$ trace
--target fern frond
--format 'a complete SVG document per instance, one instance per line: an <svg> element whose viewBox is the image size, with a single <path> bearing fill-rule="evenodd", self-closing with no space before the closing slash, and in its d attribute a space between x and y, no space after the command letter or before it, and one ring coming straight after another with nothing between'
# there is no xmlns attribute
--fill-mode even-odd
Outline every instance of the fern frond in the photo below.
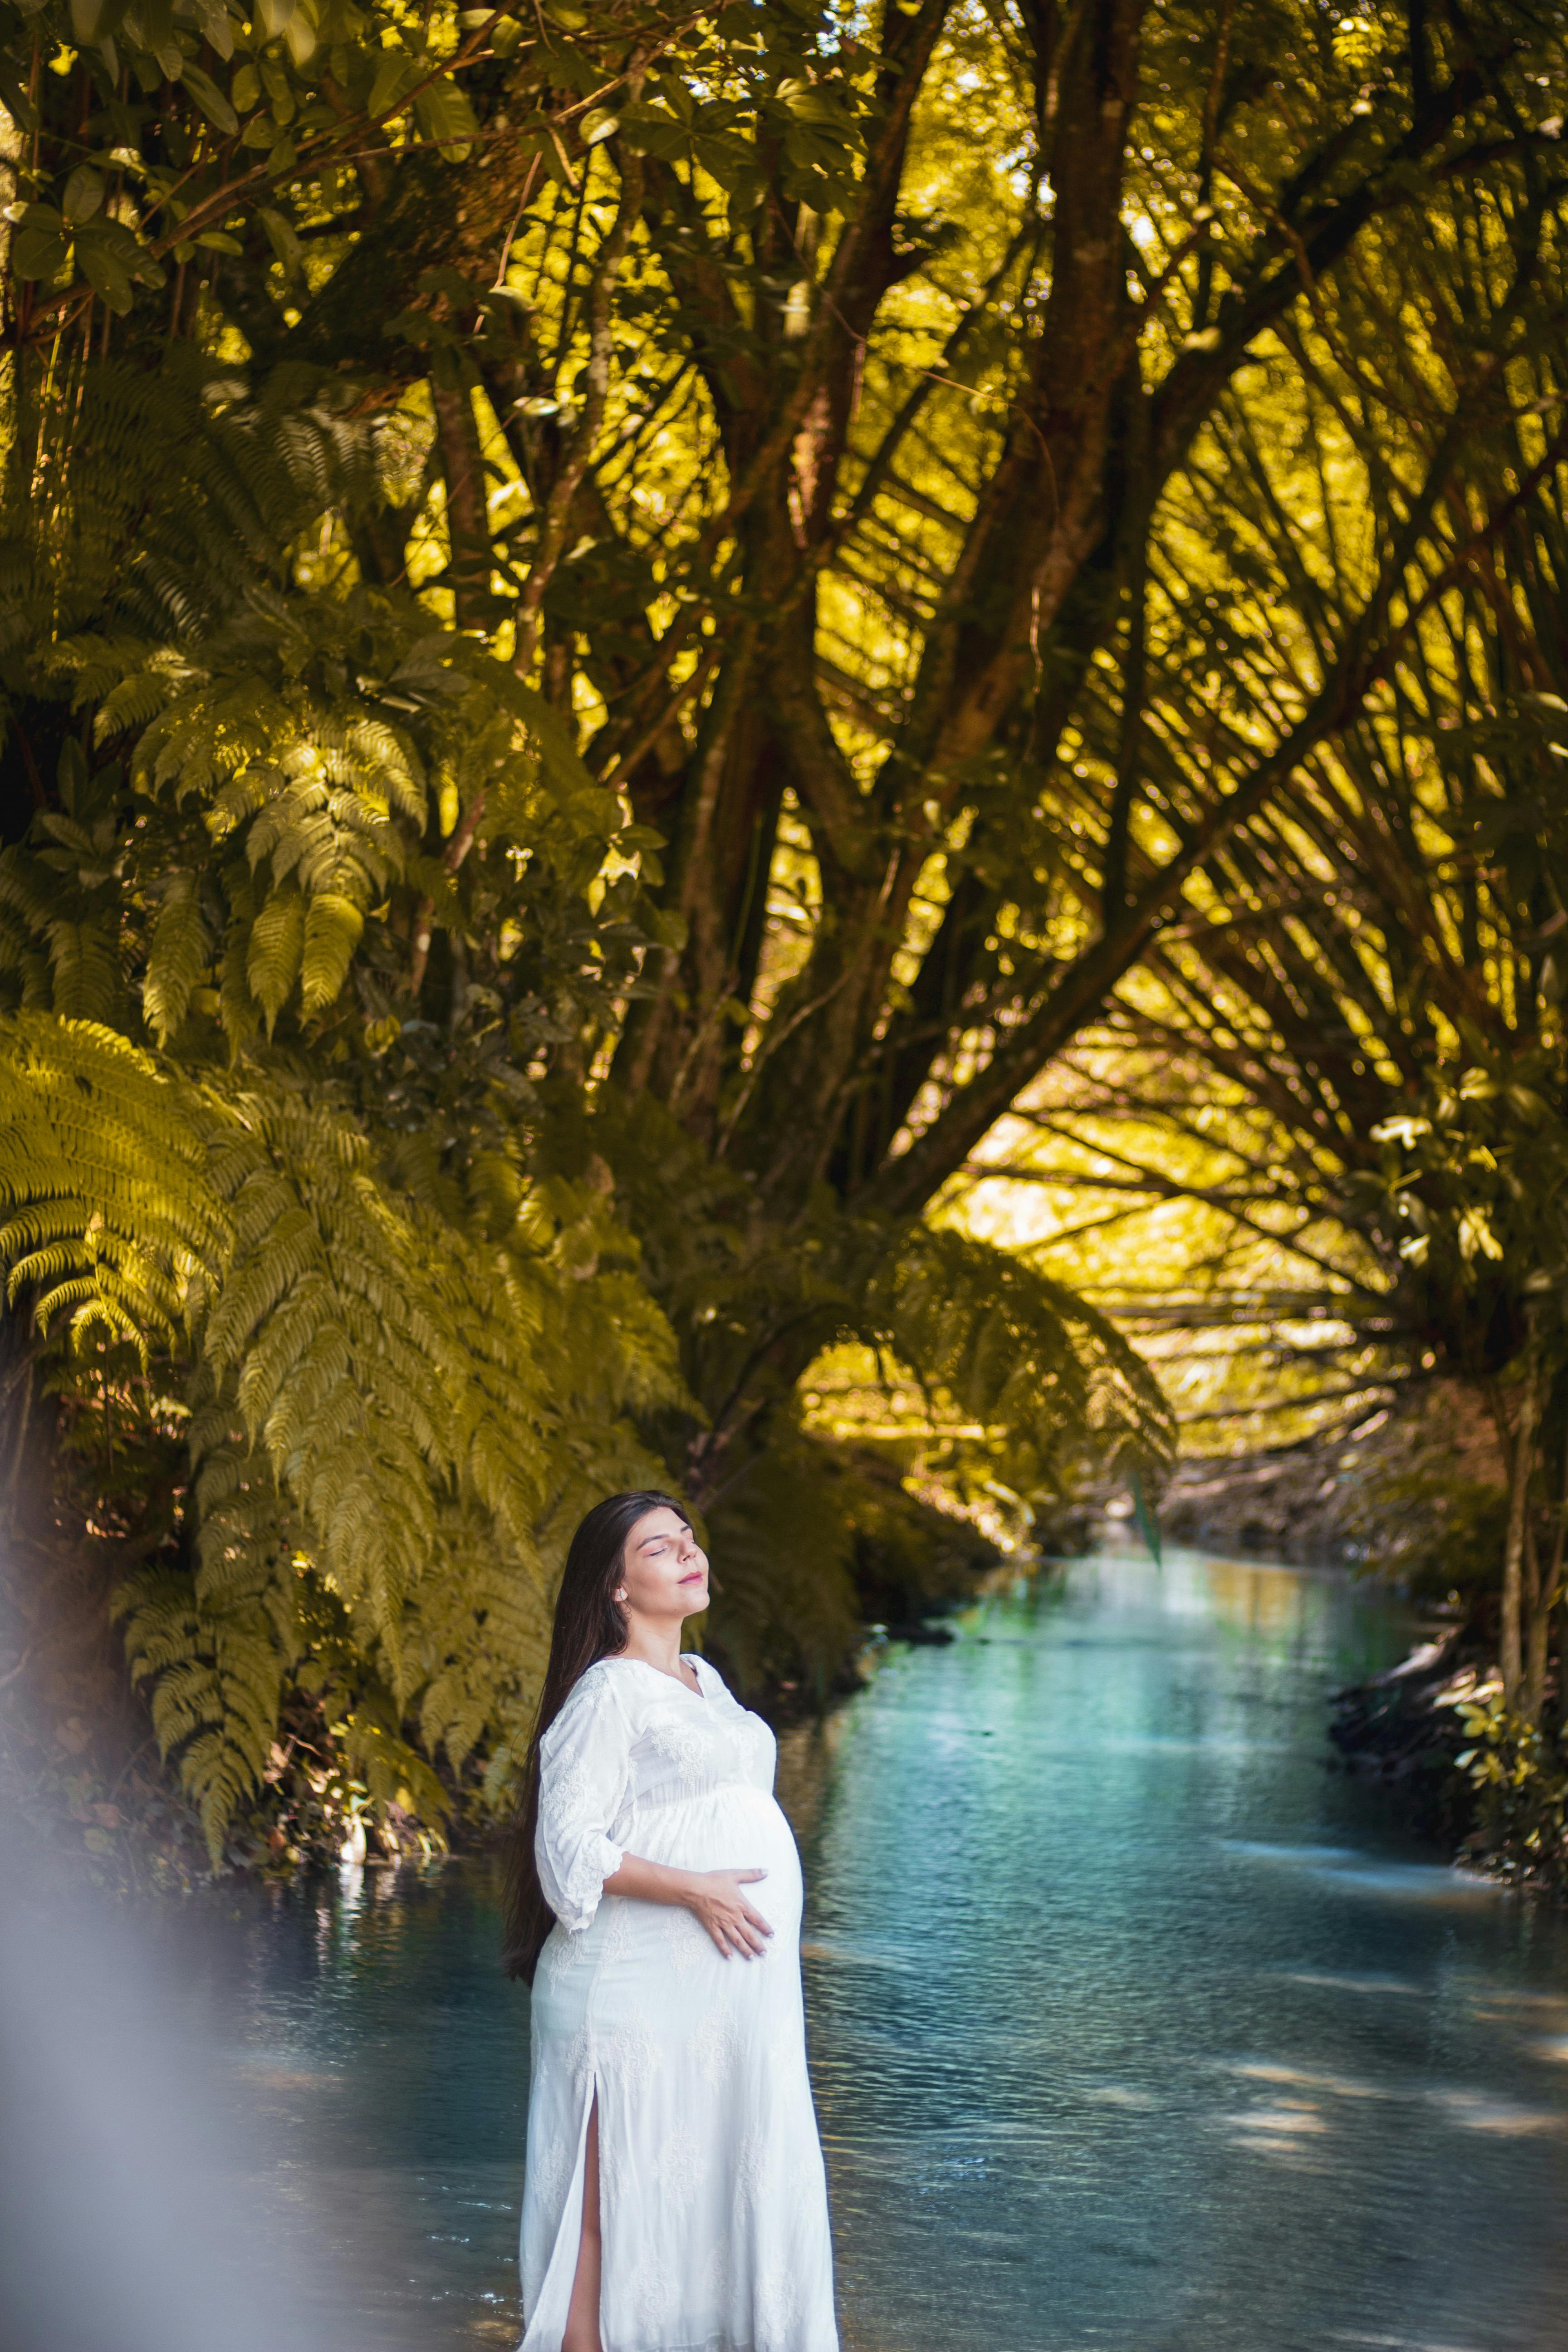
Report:
<svg viewBox="0 0 1568 2352"><path fill-rule="evenodd" d="M246 979L251 993L264 1010L269 1036L300 972L305 940L305 899L291 883L266 897L250 929L247 950Z"/></svg>
<svg viewBox="0 0 1568 2352"><path fill-rule="evenodd" d="M308 899L301 963L301 1007L308 1016L335 1002L342 991L363 929L363 913L352 898L332 890L319 890Z"/></svg>
<svg viewBox="0 0 1568 2352"><path fill-rule="evenodd" d="M210 950L197 877L194 872L176 871L170 875L164 887L161 909L152 937L143 989L143 1013L159 1043L165 1045L184 1023L193 991L202 982Z"/></svg>
<svg viewBox="0 0 1568 2352"><path fill-rule="evenodd" d="M56 919L48 923L46 934L51 957L54 1008L67 1018L95 1024L111 1021L122 997L118 936L108 919L77 920Z"/></svg>

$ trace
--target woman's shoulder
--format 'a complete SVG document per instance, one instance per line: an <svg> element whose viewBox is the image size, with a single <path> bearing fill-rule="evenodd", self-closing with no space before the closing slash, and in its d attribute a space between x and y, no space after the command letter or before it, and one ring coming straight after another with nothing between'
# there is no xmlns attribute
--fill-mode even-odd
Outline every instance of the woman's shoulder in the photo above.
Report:
<svg viewBox="0 0 1568 2352"><path fill-rule="evenodd" d="M573 1685L542 1738L541 1746L547 1746L566 1736L572 1728L608 1715L622 1715L624 1696L611 1660L602 1658L590 1664Z"/></svg>

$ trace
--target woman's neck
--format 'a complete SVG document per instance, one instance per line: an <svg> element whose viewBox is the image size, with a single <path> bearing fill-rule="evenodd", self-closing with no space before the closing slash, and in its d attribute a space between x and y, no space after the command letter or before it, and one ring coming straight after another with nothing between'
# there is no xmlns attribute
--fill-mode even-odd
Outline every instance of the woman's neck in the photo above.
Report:
<svg viewBox="0 0 1568 2352"><path fill-rule="evenodd" d="M635 1615L629 1620L627 1636L621 1655L646 1663L667 1674L680 1678L681 1642L684 1620L653 1620Z"/></svg>

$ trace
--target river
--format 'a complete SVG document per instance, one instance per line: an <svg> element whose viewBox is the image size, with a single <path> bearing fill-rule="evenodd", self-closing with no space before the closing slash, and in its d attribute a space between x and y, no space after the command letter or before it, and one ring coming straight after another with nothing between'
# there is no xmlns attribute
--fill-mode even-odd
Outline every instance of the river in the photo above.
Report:
<svg viewBox="0 0 1568 2352"><path fill-rule="evenodd" d="M958 1619L950 1645L893 1650L864 1695L783 1746L780 1789L801 1836L810 1889L805 1965L812 2055L833 2191L846 2343L857 2352L1323 2352L1347 2346L1471 2352L1557 2352L1568 2336L1568 1921L1441 1865L1396 1834L1381 1795L1325 1769L1326 1694L1396 1656L1408 1631L1394 1607L1338 1578L1177 1553L1163 1564L1104 1556L1045 1576ZM246 1891L181 1943L188 2019L223 2052L223 2078L253 2140L257 2207L329 2238L358 2339L411 2352L516 2341L513 2260L527 2093L526 2000L496 1974L497 1922L484 1866L343 1872L340 1885Z"/></svg>

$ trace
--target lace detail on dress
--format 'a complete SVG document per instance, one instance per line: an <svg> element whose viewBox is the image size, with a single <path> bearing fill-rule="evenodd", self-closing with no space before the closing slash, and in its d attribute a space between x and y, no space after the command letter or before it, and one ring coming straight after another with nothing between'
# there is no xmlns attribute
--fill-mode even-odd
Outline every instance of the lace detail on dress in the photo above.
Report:
<svg viewBox="0 0 1568 2352"><path fill-rule="evenodd" d="M775 2352L775 2347L790 2343L797 2334L802 2314L802 2287L794 2265L783 2260L769 2264L756 2282L754 2305L757 2352Z"/></svg>
<svg viewBox="0 0 1568 2352"><path fill-rule="evenodd" d="M663 1940L672 1971L678 1981L684 1982L702 1963L712 1946L706 1929L688 1911L672 1907L661 1925Z"/></svg>
<svg viewBox="0 0 1568 2352"><path fill-rule="evenodd" d="M549 2214L559 2216L563 2208L574 2168L576 2152L573 2144L564 2137L546 2143L535 2158L531 2187Z"/></svg>
<svg viewBox="0 0 1568 2352"><path fill-rule="evenodd" d="M623 1958L633 1947L636 1939L629 1902L611 1897L607 1905L598 1950L599 1961L606 1963Z"/></svg>
<svg viewBox="0 0 1568 2352"><path fill-rule="evenodd" d="M571 1971L591 1961L594 1954L582 1937L563 1930L552 1931L547 1939L541 1957L540 1972L547 1985L555 1985Z"/></svg>
<svg viewBox="0 0 1568 2352"><path fill-rule="evenodd" d="M605 2117L601 2113L598 2146L601 2210L604 2214L613 2217L629 2210L635 2202L636 2176L624 2141L605 2126Z"/></svg>
<svg viewBox="0 0 1568 2352"><path fill-rule="evenodd" d="M630 2298L643 2341L657 2343L663 2332L669 2311L680 2308L681 2278L660 2249L645 2242L637 2277Z"/></svg>
<svg viewBox="0 0 1568 2352"><path fill-rule="evenodd" d="M749 2207L761 2198L768 2173L771 2141L769 2132L764 2127L750 2130L742 2138L734 2164L733 2187L743 2203Z"/></svg>
<svg viewBox="0 0 1568 2352"><path fill-rule="evenodd" d="M699 2297L706 2308L721 2313L727 2310L733 2294L734 2266L728 2233L718 2236L709 2246L697 2284Z"/></svg>
<svg viewBox="0 0 1568 2352"><path fill-rule="evenodd" d="M670 1767L686 1790L695 1790L709 1780L712 1743L711 1737L701 1725L661 1722L651 1727L646 1736L647 1747Z"/></svg>
<svg viewBox="0 0 1568 2352"><path fill-rule="evenodd" d="M603 2032L595 2039L595 2058L615 2075L629 2093L646 2087L661 2067L662 2049L658 2039L645 2028L626 2025Z"/></svg>
<svg viewBox="0 0 1568 2352"><path fill-rule="evenodd" d="M696 2197L701 2180L709 2168L710 2153L706 2143L689 2126L679 2126L667 2134L657 2157L654 2177L663 2204L677 2212L688 2208Z"/></svg>
<svg viewBox="0 0 1568 2352"><path fill-rule="evenodd" d="M725 2083L736 2066L743 2047L740 2026L731 2012L715 2008L704 2017L690 2041L690 2058L708 2088L716 2089Z"/></svg>

